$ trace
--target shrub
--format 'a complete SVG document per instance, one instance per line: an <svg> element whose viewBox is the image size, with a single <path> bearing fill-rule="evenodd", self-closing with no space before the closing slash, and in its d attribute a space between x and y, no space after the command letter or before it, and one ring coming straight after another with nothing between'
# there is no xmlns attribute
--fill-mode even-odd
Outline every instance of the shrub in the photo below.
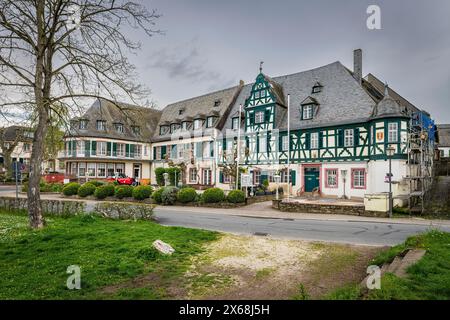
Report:
<svg viewBox="0 0 450 320"><path fill-rule="evenodd" d="M110 190L105 186L100 186L95 188L94 196L98 199L104 199L109 196Z"/></svg>
<svg viewBox="0 0 450 320"><path fill-rule="evenodd" d="M157 204L161 204L162 202L162 194L165 188L163 187L160 188L153 192L152 197L153 201L157 203Z"/></svg>
<svg viewBox="0 0 450 320"><path fill-rule="evenodd" d="M84 184L78 189L78 196L83 197L83 198L94 194L96 187L95 185L89 182Z"/></svg>
<svg viewBox="0 0 450 320"><path fill-rule="evenodd" d="M178 201L184 203L194 202L197 196L196 190L194 188L186 187L181 189L180 189L177 196Z"/></svg>
<svg viewBox="0 0 450 320"><path fill-rule="evenodd" d="M87 181L92 184L96 187L98 187L104 185L104 183L100 181L93 180L91 181Z"/></svg>
<svg viewBox="0 0 450 320"><path fill-rule="evenodd" d="M165 187L161 195L161 199L163 204L166 205L172 205L176 202L179 189L175 187L167 187L166 189Z"/></svg>
<svg viewBox="0 0 450 320"><path fill-rule="evenodd" d="M223 190L218 188L211 188L206 190L205 190L202 196L202 200L206 203L217 203L222 201L226 198L225 197Z"/></svg>
<svg viewBox="0 0 450 320"><path fill-rule="evenodd" d="M150 186L138 186L133 189L132 194L133 198L137 200L142 200L146 199L150 197L153 191L153 188Z"/></svg>
<svg viewBox="0 0 450 320"><path fill-rule="evenodd" d="M51 192L62 192L64 185L61 183L55 183L51 184Z"/></svg>
<svg viewBox="0 0 450 320"><path fill-rule="evenodd" d="M159 186L164 186L164 176L163 176L166 171L166 169L162 168L156 168L155 171L156 181Z"/></svg>
<svg viewBox="0 0 450 320"><path fill-rule="evenodd" d="M265 190L267 190L269 186L269 180L267 179L266 178L263 182L263 186Z"/></svg>
<svg viewBox="0 0 450 320"><path fill-rule="evenodd" d="M115 195L117 198L122 199L128 197L132 197L133 192L133 188L132 186L124 185L120 185L115 187Z"/></svg>
<svg viewBox="0 0 450 320"><path fill-rule="evenodd" d="M167 168L166 171L169 175L169 177L170 185L175 186L176 180L178 181L181 175L181 171L180 168L176 167L169 167L171 168Z"/></svg>
<svg viewBox="0 0 450 320"><path fill-rule="evenodd" d="M227 197L227 201L231 203L241 203L245 202L245 194L243 191L239 190L234 190L230 191Z"/></svg>
<svg viewBox="0 0 450 320"><path fill-rule="evenodd" d="M71 182L73 183L67 183L69 184L65 185L62 191L65 196L69 196L76 195L78 192L79 187L80 189L80 184L75 182Z"/></svg>

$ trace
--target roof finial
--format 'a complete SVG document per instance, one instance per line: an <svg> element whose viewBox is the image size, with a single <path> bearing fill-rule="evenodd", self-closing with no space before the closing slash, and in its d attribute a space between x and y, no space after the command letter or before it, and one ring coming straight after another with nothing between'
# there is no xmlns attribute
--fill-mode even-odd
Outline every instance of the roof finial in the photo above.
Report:
<svg viewBox="0 0 450 320"><path fill-rule="evenodd" d="M388 89L389 87L387 82L385 82L384 89L384 93L385 97L389 96L389 91Z"/></svg>
<svg viewBox="0 0 450 320"><path fill-rule="evenodd" d="M262 72L264 61L260 61L260 67L259 68L261 74Z"/></svg>

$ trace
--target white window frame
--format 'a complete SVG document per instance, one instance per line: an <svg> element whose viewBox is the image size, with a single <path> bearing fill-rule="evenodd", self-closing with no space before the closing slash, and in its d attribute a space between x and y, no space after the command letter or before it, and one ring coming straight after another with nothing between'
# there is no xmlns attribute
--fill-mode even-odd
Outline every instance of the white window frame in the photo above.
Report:
<svg viewBox="0 0 450 320"><path fill-rule="evenodd" d="M102 120L97 120L96 126L98 131L106 131L106 121Z"/></svg>
<svg viewBox="0 0 450 320"><path fill-rule="evenodd" d="M304 120L308 120L313 119L313 114L314 106L312 105L305 105L303 106L302 107L302 119Z"/></svg>
<svg viewBox="0 0 450 320"><path fill-rule="evenodd" d="M344 147L353 147L354 145L354 130L352 129L345 129L344 132Z"/></svg>
<svg viewBox="0 0 450 320"><path fill-rule="evenodd" d="M124 157L125 155L126 149L126 145L123 143L117 143L116 152L116 156L119 157Z"/></svg>
<svg viewBox="0 0 450 320"><path fill-rule="evenodd" d="M123 173L125 173L125 164L123 163L117 163L115 166L115 170L116 174ZM119 169L121 169L120 173L119 170Z"/></svg>
<svg viewBox="0 0 450 320"><path fill-rule="evenodd" d="M206 185L211 185L212 183L212 170L207 168L206 168L202 170L203 172L202 171L203 184Z"/></svg>
<svg viewBox="0 0 450 320"><path fill-rule="evenodd" d="M260 185L261 183L261 171L259 170L255 170L253 176L254 180L254 184L256 185Z"/></svg>
<svg viewBox="0 0 450 320"><path fill-rule="evenodd" d="M116 132L119 133L124 133L124 125L121 123L116 123L114 124Z"/></svg>
<svg viewBox="0 0 450 320"><path fill-rule="evenodd" d="M364 169L353 169L352 174L352 188L355 189L365 189L366 187L366 170Z"/></svg>
<svg viewBox="0 0 450 320"><path fill-rule="evenodd" d="M88 121L84 119L80 120L79 126L79 130L85 130L87 129Z"/></svg>
<svg viewBox="0 0 450 320"><path fill-rule="evenodd" d="M207 128L209 128L213 127L214 123L215 117L208 117L207 120Z"/></svg>
<svg viewBox="0 0 450 320"><path fill-rule="evenodd" d="M86 172L86 176L89 177L96 177L96 163L87 163ZM90 174L90 170L92 170L93 168L93 174Z"/></svg>
<svg viewBox="0 0 450 320"><path fill-rule="evenodd" d="M200 119L195 119L194 122L194 130L197 130L201 128L202 126L202 120Z"/></svg>
<svg viewBox="0 0 450 320"><path fill-rule="evenodd" d="M97 177L102 178L106 178L107 170L106 170L107 168L106 163L98 163L97 166ZM104 171L102 175L101 173L101 169L102 170Z"/></svg>
<svg viewBox="0 0 450 320"><path fill-rule="evenodd" d="M388 142L391 143L398 143L398 123L396 122L389 122L388 125Z"/></svg>
<svg viewBox="0 0 450 320"><path fill-rule="evenodd" d="M140 158L142 155L142 145L136 144L134 147L134 158Z"/></svg>
<svg viewBox="0 0 450 320"><path fill-rule="evenodd" d="M107 166L106 171L107 177L111 177L115 175L115 167L114 163L108 163ZM110 172L110 169L112 169L112 172Z"/></svg>
<svg viewBox="0 0 450 320"><path fill-rule="evenodd" d="M97 155L100 156L106 156L107 154L107 142L103 141L99 141L98 143L97 141Z"/></svg>
<svg viewBox="0 0 450 320"><path fill-rule="evenodd" d="M255 124L259 124L264 122L265 111L259 111L255 112Z"/></svg>
<svg viewBox="0 0 450 320"><path fill-rule="evenodd" d="M259 152L262 153L266 153L267 151L267 137L265 136L260 136L258 140L259 148Z"/></svg>
<svg viewBox="0 0 450 320"><path fill-rule="evenodd" d="M197 174L197 168L190 168L189 171L189 179L190 183L194 183L196 184L198 179Z"/></svg>
<svg viewBox="0 0 450 320"><path fill-rule="evenodd" d="M78 177L85 177L87 173L86 168L86 163L82 162L81 161L78 165ZM83 172L85 173L81 173L81 170L85 170Z"/></svg>
<svg viewBox="0 0 450 320"><path fill-rule="evenodd" d="M313 149L318 149L319 147L319 133L317 132L312 132L310 136L310 148Z"/></svg>
<svg viewBox="0 0 450 320"><path fill-rule="evenodd" d="M282 143L281 147L282 151L288 151L289 147L289 139L287 135L283 136L282 137Z"/></svg>
<svg viewBox="0 0 450 320"><path fill-rule="evenodd" d="M239 117L235 117L233 118L232 119L232 128L233 130L237 130L239 127Z"/></svg>
<svg viewBox="0 0 450 320"><path fill-rule="evenodd" d="M329 188L337 188L338 186L338 170L336 169L326 169L326 186Z"/></svg>

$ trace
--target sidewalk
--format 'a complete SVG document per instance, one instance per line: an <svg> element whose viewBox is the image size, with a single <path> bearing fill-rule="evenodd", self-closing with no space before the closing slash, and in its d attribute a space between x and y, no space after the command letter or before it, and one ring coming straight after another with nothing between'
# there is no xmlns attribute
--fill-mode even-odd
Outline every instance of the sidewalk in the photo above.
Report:
<svg viewBox="0 0 450 320"><path fill-rule="evenodd" d="M270 201L253 204L243 207L232 209L209 208L185 206L157 206L156 210L167 211L204 213L207 214L219 214L241 216L247 217L268 219L303 220L341 221L354 222L368 222L394 224L404 224L427 225L431 227L436 226L450 226L450 220L430 219L426 219L418 217L392 218L393 219L385 218L367 217L347 215L300 213L282 212L271 208L272 202ZM57 194L41 194L41 199L77 201L83 201L87 203L88 207L93 207L97 201L93 200L87 200L64 198ZM15 197L15 192L3 193L0 196ZM25 198L27 194L21 193L19 197Z"/></svg>

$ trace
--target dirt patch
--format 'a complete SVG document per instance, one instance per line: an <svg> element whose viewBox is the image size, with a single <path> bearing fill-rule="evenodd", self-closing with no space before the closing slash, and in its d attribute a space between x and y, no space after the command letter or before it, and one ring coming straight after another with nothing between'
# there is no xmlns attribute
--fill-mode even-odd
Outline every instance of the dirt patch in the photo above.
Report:
<svg viewBox="0 0 450 320"><path fill-rule="evenodd" d="M268 238L225 235L219 240L209 245L206 252L195 259L191 268L185 275L187 295L182 298L193 299L286 299L298 297L300 292L303 298L318 298L339 286L361 280L365 275L365 269L368 262L381 249L370 247L316 243L312 242L288 240L277 240Z"/></svg>

